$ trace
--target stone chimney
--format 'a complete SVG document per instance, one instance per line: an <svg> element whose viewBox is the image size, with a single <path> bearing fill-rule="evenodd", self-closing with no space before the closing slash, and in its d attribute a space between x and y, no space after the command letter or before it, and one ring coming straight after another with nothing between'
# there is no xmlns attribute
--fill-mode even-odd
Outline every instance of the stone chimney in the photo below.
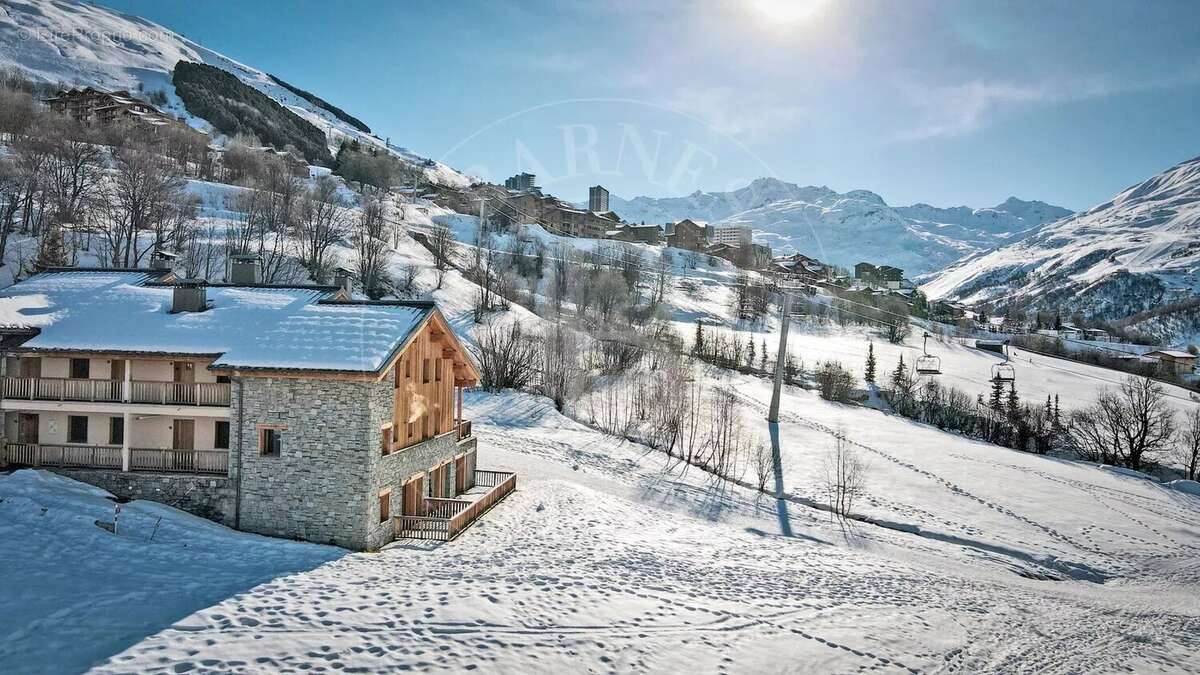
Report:
<svg viewBox="0 0 1200 675"><path fill-rule="evenodd" d="M173 290L172 313L193 312L201 312L207 310L206 283L200 279L183 279L176 283Z"/></svg>
<svg viewBox="0 0 1200 675"><path fill-rule="evenodd" d="M260 257L256 254L241 254L232 256L231 268L229 280L234 285L256 285L261 283L261 272L262 262Z"/></svg>
<svg viewBox="0 0 1200 675"><path fill-rule="evenodd" d="M340 267L335 272L335 280L336 284L340 290L348 295L352 294L353 288L353 276L351 271Z"/></svg>

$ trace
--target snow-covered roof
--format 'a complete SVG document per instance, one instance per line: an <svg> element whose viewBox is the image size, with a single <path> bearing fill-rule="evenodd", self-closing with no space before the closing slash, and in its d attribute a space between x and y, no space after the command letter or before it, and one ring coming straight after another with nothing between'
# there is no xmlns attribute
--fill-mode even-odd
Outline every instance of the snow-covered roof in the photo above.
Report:
<svg viewBox="0 0 1200 675"><path fill-rule="evenodd" d="M22 350L139 353L214 356L213 368L378 372L435 310L433 303L363 303L332 300L333 291L322 287L209 286L206 290L209 308L202 312L171 313L174 286L154 282L157 276L149 271L55 271L39 274L0 291L0 327L12 331L36 329L38 333L21 344Z"/></svg>
<svg viewBox="0 0 1200 675"><path fill-rule="evenodd" d="M1193 359L1197 356L1186 351L1172 350L1156 350L1147 353L1145 356L1156 356L1154 355L1164 356L1177 359Z"/></svg>

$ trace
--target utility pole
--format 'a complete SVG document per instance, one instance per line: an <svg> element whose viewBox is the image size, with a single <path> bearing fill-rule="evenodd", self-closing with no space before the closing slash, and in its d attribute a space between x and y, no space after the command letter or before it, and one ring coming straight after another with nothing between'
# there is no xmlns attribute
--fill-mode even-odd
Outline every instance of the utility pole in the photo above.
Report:
<svg viewBox="0 0 1200 675"><path fill-rule="evenodd" d="M768 422L777 424L779 420L779 413L782 382L787 355L787 343L791 306L791 295L785 290L783 294L782 317L780 340L777 354L772 396L768 418Z"/></svg>

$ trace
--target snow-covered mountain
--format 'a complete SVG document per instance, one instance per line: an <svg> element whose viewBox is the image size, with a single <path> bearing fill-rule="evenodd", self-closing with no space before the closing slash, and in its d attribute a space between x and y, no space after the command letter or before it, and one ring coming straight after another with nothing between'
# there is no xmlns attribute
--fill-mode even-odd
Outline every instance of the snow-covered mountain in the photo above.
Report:
<svg viewBox="0 0 1200 675"><path fill-rule="evenodd" d="M160 90L167 98L164 110L205 131L212 130L208 123L187 113L172 83L171 71L180 60L209 64L229 72L326 133L333 152L345 137L382 148L386 141L361 130L324 107L294 92L266 73L226 57L153 22L96 5L62 0L5 0L0 6L0 67L20 69L31 79L68 86L92 86L111 90L124 89L149 95ZM469 179L448 167L429 161L404 149L392 146L390 150L402 159L422 167L431 180L448 185L466 185Z"/></svg>
<svg viewBox="0 0 1200 675"><path fill-rule="evenodd" d="M1070 210L1037 201L1025 201L1012 197L996 207L977 209L966 207L939 208L924 204L901 207L890 206L878 195L865 189L839 193L827 187L801 186L771 178L759 178L743 188L728 192L696 192L685 197L667 198L636 197L630 200L610 197L610 207L628 221L669 222L685 218L707 221L717 225L747 225L755 231L755 240L770 245L779 253L800 251L846 267L863 260L902 267L911 277L946 267L961 258L1023 237L1039 226L1070 214Z"/></svg>
<svg viewBox="0 0 1200 675"><path fill-rule="evenodd" d="M1039 307L1056 307L1112 319L1148 312L1142 319L1164 324L1166 333L1149 324L1147 328L1160 334L1195 331L1192 320L1165 321L1161 309L1170 303L1187 302L1200 286L1200 156L1173 167L1116 195L1111 201L1044 227L1029 237L987 253L971 257L938 274L922 287L928 295L970 301L1014 302Z"/></svg>

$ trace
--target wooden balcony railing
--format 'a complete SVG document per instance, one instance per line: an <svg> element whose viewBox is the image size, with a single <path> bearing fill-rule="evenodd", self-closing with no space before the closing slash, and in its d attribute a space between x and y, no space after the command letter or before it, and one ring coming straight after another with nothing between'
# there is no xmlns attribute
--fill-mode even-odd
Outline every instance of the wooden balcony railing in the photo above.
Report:
<svg viewBox="0 0 1200 675"><path fill-rule="evenodd" d="M458 436L459 440L466 439L472 435L472 424L470 420L461 420L459 426L459 434Z"/></svg>
<svg viewBox="0 0 1200 675"><path fill-rule="evenodd" d="M119 471L122 467L121 446L63 445L14 443L8 443L5 448L7 461L11 465L39 467L81 468L94 469L114 469Z"/></svg>
<svg viewBox="0 0 1200 675"><path fill-rule="evenodd" d="M127 402L147 404L191 405L206 406L230 406L230 383L183 383L133 380L129 382L129 393L126 399L124 382L119 380L53 378L29 378L7 377L3 379L3 396L8 399L92 402Z"/></svg>
<svg viewBox="0 0 1200 675"><path fill-rule="evenodd" d="M116 446L64 445L17 443L7 443L4 447L5 458L10 465L19 466L122 470L122 447ZM186 450L130 448L130 471L172 472L211 475L228 475L228 450Z"/></svg>
<svg viewBox="0 0 1200 675"><path fill-rule="evenodd" d="M513 491L516 485L516 474L508 472L477 470L475 484L492 488L475 500L425 498L423 505L425 512L421 515L401 515L392 518L397 537L449 541L466 529L485 512Z"/></svg>

